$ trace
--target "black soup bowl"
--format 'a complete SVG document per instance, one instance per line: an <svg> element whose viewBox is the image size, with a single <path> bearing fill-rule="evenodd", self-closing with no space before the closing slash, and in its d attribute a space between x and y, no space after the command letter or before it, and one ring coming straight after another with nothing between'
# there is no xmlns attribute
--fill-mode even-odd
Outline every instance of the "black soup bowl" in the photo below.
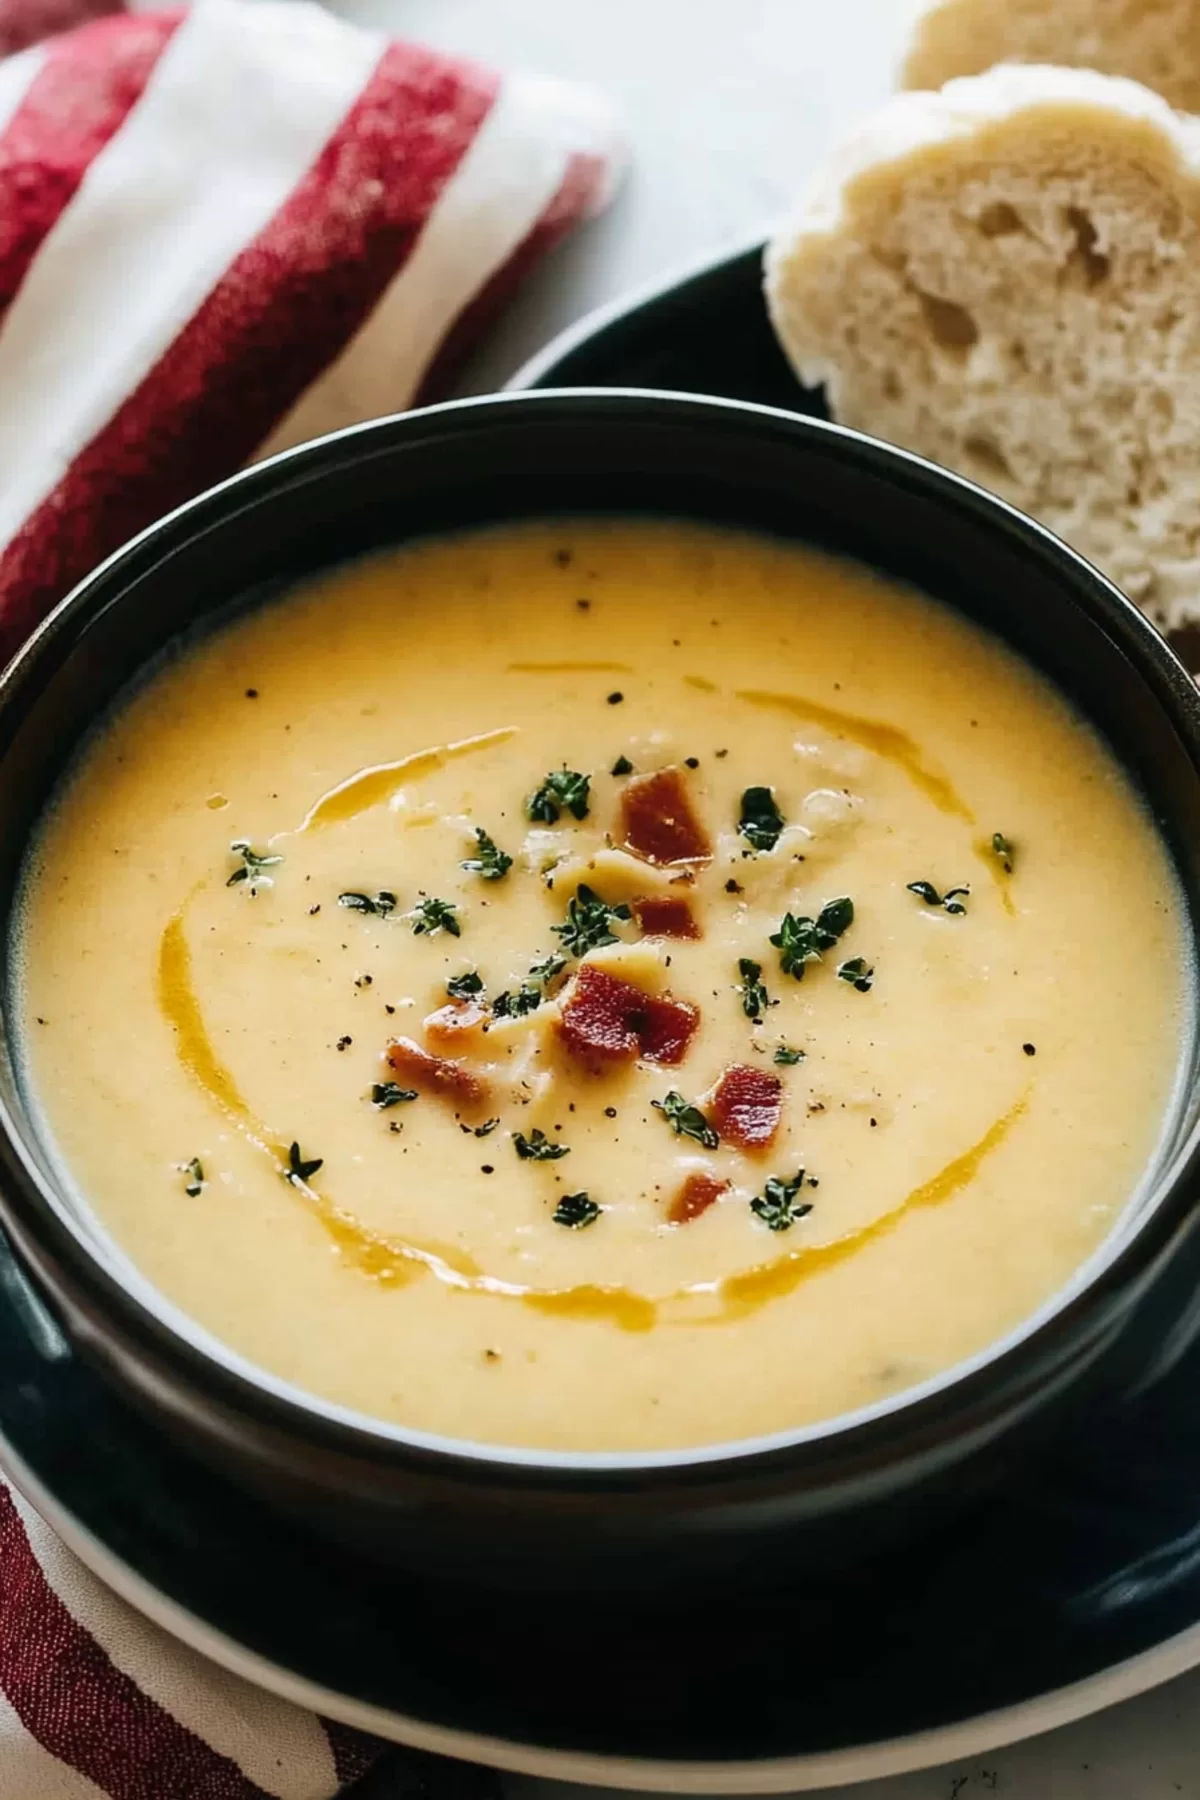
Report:
<svg viewBox="0 0 1200 1800"><path fill-rule="evenodd" d="M752 406L649 392L574 390L455 403L347 430L251 469L171 515L111 559L56 609L0 680L0 907L5 915L5 1048L0 1063L0 1216L35 1286L77 1345L113 1384L210 1462L326 1531L416 1568L488 1583L579 1587L747 1577L793 1561L819 1567L938 1514L1047 1432L1070 1406L1109 1404L1170 1362L1195 1329L1200 1272L1200 1187L1194 1045L1157 1161L1117 1228L1061 1292L1005 1339L936 1379L861 1412L766 1438L661 1453L552 1453L441 1438L353 1414L249 1369L167 1303L133 1290L120 1261L57 1183L18 1069L12 919L23 854L51 792L87 729L173 637L358 554L417 535L509 519L602 511L680 516L814 541L916 585L996 632L1054 681L1108 739L1152 810L1176 863L1193 920L1200 908L1200 700L1186 672L1140 613L1068 547L997 499L917 458L820 421Z"/></svg>

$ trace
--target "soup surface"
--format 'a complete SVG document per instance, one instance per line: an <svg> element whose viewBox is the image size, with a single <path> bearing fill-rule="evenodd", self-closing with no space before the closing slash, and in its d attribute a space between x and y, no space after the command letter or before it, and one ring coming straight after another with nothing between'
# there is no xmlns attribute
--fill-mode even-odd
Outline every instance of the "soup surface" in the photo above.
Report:
<svg viewBox="0 0 1200 1800"><path fill-rule="evenodd" d="M879 1400L982 1348L1050 1297L1107 1231L1154 1153L1178 1065L1184 992L1181 904L1164 848L1107 751L1049 686L989 637L922 596L794 545L674 523L594 522L515 527L426 542L344 569L224 628L157 671L88 747L47 822L28 874L22 949L28 1073L58 1155L108 1231L151 1281L214 1334L281 1377L370 1414L468 1438L581 1450L692 1445L789 1427Z"/></svg>

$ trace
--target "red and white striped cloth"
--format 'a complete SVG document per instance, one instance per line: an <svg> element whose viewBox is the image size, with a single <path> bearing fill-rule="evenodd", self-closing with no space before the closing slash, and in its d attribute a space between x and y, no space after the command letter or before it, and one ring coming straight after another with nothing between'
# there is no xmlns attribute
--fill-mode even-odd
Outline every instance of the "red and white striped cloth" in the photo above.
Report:
<svg viewBox="0 0 1200 1800"><path fill-rule="evenodd" d="M619 159L609 113L591 91L523 76L505 77L346 25L302 0L201 0L191 11L120 13L120 0L0 0L0 67L0 654L7 654L56 599L135 530L252 458L338 426L401 408L431 391L541 251L607 201ZM169 1638L95 1580L15 1492L0 1484L0 1800L328 1800L367 1767L380 1746L252 1688ZM394 1793L455 1800L486 1794L491 1776L400 1752ZM43 43L34 40L79 18L93 21Z"/></svg>
<svg viewBox="0 0 1200 1800"><path fill-rule="evenodd" d="M48 606L131 533L248 460L355 420L399 409L428 392L537 256L568 228L606 202L617 157L608 109L588 90L522 75L506 77L350 26L302 0L203 0L191 9L103 17L0 62L0 652L10 651Z"/></svg>
<svg viewBox="0 0 1200 1800"><path fill-rule="evenodd" d="M70 1553L26 1504L0 1485L0 1795L5 1800L219 1800L326 1800L371 1765L381 1746L254 1689L174 1641L110 1593ZM428 1800L438 1800L437 1768L457 1772L456 1766L417 1757Z"/></svg>

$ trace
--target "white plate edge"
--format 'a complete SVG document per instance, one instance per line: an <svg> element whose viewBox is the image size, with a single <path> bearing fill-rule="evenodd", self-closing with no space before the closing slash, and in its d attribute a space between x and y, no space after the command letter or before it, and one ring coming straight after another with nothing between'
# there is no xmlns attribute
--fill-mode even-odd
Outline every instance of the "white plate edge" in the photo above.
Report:
<svg viewBox="0 0 1200 1800"><path fill-rule="evenodd" d="M334 1693L252 1652L167 1597L115 1555L56 1498L8 1441L0 1436L0 1464L8 1478L83 1564L116 1594L173 1637L244 1680L297 1705L401 1745L495 1767L501 1771L601 1787L696 1795L759 1795L803 1792L911 1772L977 1756L1063 1726L1173 1679L1200 1663L1200 1623L1097 1675L1023 1703L952 1725L862 1747L808 1756L755 1761L694 1763L643 1759L552 1749L438 1726Z"/></svg>

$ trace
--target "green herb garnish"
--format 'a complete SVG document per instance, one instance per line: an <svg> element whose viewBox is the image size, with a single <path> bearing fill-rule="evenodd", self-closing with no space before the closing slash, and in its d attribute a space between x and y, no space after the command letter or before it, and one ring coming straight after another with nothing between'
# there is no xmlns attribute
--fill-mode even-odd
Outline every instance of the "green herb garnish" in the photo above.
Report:
<svg viewBox="0 0 1200 1800"><path fill-rule="evenodd" d="M773 789L765 786L752 786L745 790L742 797L738 829L755 851L768 851L774 849L786 823L775 802Z"/></svg>
<svg viewBox="0 0 1200 1800"><path fill-rule="evenodd" d="M467 971L460 975L447 979L446 984L447 993L451 998L465 1000L478 996L483 992L484 983L477 971Z"/></svg>
<svg viewBox="0 0 1200 1800"><path fill-rule="evenodd" d="M1015 858L1015 847L1001 832L994 832L991 839L991 851L998 860L1005 874L1012 874Z"/></svg>
<svg viewBox="0 0 1200 1800"><path fill-rule="evenodd" d="M497 1018L521 1017L536 1009L545 998L545 988L567 965L567 958L552 954L531 967L528 978L515 990L502 992L492 1003L493 1016Z"/></svg>
<svg viewBox="0 0 1200 1800"><path fill-rule="evenodd" d="M528 981L515 990L506 990L497 996L492 1004L493 1018L517 1018L525 1016L539 1007L544 997L542 990Z"/></svg>
<svg viewBox="0 0 1200 1800"><path fill-rule="evenodd" d="M523 1160L546 1161L556 1160L569 1153L569 1146L549 1140L541 1129L534 1127L529 1137L519 1132L515 1133L512 1141L518 1157Z"/></svg>
<svg viewBox="0 0 1200 1800"><path fill-rule="evenodd" d="M370 1093L371 1102L378 1110L385 1110L403 1102L415 1100L418 1096L417 1090L408 1090L391 1081L373 1084Z"/></svg>
<svg viewBox="0 0 1200 1800"><path fill-rule="evenodd" d="M738 959L738 968L741 978L742 1008L747 1017L756 1023L760 1023L764 1012L770 1003L766 986L760 979L762 971L760 963L744 957Z"/></svg>
<svg viewBox="0 0 1200 1800"><path fill-rule="evenodd" d="M394 911L397 903L396 896L391 890L380 890L374 897L362 892L350 891L339 893L338 904L350 910L386 918Z"/></svg>
<svg viewBox="0 0 1200 1800"><path fill-rule="evenodd" d="M550 824L557 822L564 808L577 820L581 820L588 815L590 776L564 768L548 773L542 784L526 801L527 815L531 821Z"/></svg>
<svg viewBox="0 0 1200 1800"><path fill-rule="evenodd" d="M561 1197L552 1215L553 1222L572 1229L584 1228L594 1222L602 1210L584 1190L573 1194L568 1194Z"/></svg>
<svg viewBox="0 0 1200 1800"><path fill-rule="evenodd" d="M197 1197L202 1192L206 1182L202 1165L199 1158L193 1157L184 1165L182 1172L186 1175L185 1193L190 1197Z"/></svg>
<svg viewBox="0 0 1200 1800"><path fill-rule="evenodd" d="M791 1181L775 1176L768 1178L763 1195L755 1196L750 1202L751 1211L773 1232L782 1232L812 1211L811 1203L800 1201L798 1197L805 1180L805 1171L801 1168Z"/></svg>
<svg viewBox="0 0 1200 1800"><path fill-rule="evenodd" d="M688 1103L678 1091L669 1091L663 1101L653 1100L651 1105L662 1113L677 1135L691 1137L708 1149L718 1148L720 1141L719 1136L700 1109Z"/></svg>
<svg viewBox="0 0 1200 1800"><path fill-rule="evenodd" d="M477 855L463 861L461 865L464 870L478 874L483 880L496 881L501 880L512 866L513 858L501 851L487 832L481 828L476 828L474 833L478 849Z"/></svg>
<svg viewBox="0 0 1200 1800"><path fill-rule="evenodd" d="M798 980L803 979L807 963L821 961L824 952L834 946L853 922L854 908L852 900L842 896L827 903L816 918L785 913L777 933L771 934L769 942L780 950L780 965L783 973L792 975Z"/></svg>
<svg viewBox="0 0 1200 1800"><path fill-rule="evenodd" d="M945 910L948 914L957 915L965 914L966 910L962 900L970 894L969 886L960 886L948 890L942 896L930 882L922 880L906 884L907 890L913 893L930 907Z"/></svg>
<svg viewBox="0 0 1200 1800"><path fill-rule="evenodd" d="M538 983L544 988L567 966L567 958L552 952L545 958L531 966L529 979Z"/></svg>
<svg viewBox="0 0 1200 1800"><path fill-rule="evenodd" d="M226 885L230 887L247 881L253 886L272 886L272 877L262 874L263 870L281 864L284 858L279 854L260 854L254 851L247 840L236 840L230 843L230 853L241 859L241 865L229 875Z"/></svg>
<svg viewBox="0 0 1200 1800"><path fill-rule="evenodd" d="M303 1159L298 1142L292 1141L288 1153L288 1167L282 1172L284 1179L295 1185L306 1185L310 1179L323 1165L323 1158Z"/></svg>
<svg viewBox="0 0 1200 1800"><path fill-rule="evenodd" d="M494 1117L487 1120L479 1126L474 1128L474 1134L476 1138L484 1138L497 1128L500 1122L499 1117Z"/></svg>
<svg viewBox="0 0 1200 1800"><path fill-rule="evenodd" d="M569 903L564 923L550 928L562 939L564 946L572 956L581 957L593 949L619 941L610 927L612 920L627 921L632 917L629 905L609 906L587 884L581 884Z"/></svg>
<svg viewBox="0 0 1200 1800"><path fill-rule="evenodd" d="M774 1064L782 1066L794 1066L805 1060L806 1052L786 1045L781 1045L776 1048L773 1057Z"/></svg>
<svg viewBox="0 0 1200 1800"><path fill-rule="evenodd" d="M437 898L426 898L418 901L412 913L414 935L434 935L443 930L457 938L461 936L461 929L454 904Z"/></svg>
<svg viewBox="0 0 1200 1800"><path fill-rule="evenodd" d="M615 777L625 776L633 772L633 763L624 755L620 755L612 766L610 773Z"/></svg>
<svg viewBox="0 0 1200 1800"><path fill-rule="evenodd" d="M874 970L862 957L856 957L840 964L836 970L837 977L852 985L856 991L863 993L870 991L873 982Z"/></svg>

